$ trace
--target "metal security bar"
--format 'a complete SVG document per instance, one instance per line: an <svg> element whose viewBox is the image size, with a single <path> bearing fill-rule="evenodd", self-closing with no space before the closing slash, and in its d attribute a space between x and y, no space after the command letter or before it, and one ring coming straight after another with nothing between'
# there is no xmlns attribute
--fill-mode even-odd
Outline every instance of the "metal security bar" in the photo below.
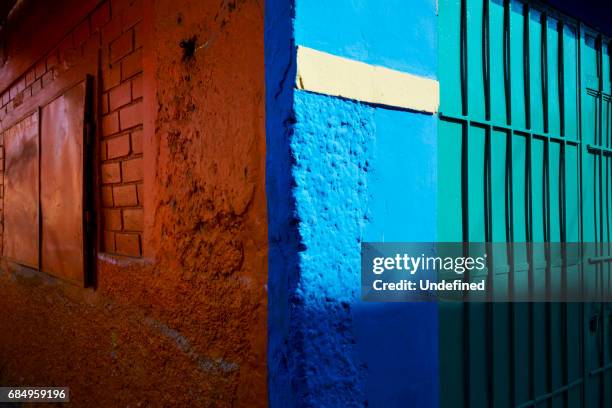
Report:
<svg viewBox="0 0 612 408"><path fill-rule="evenodd" d="M439 77L442 89L439 130L439 240L473 242L611 242L612 159L610 39L571 18L535 2L512 0L439 0ZM611 305L598 303L441 304L441 405L452 407L542 407L612 407ZM551 252L513 254L508 282L502 282L511 293L518 286L553 288L557 285L578 285L609 291L611 283L610 262L600 262L596 275L583 276L580 267L564 262L562 267L550 267ZM526 277L520 273L520 261L542 269Z"/></svg>

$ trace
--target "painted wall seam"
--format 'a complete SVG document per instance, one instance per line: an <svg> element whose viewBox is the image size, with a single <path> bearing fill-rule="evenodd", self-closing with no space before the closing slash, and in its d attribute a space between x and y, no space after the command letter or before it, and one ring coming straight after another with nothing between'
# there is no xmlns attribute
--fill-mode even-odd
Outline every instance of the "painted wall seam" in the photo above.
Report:
<svg viewBox="0 0 612 408"><path fill-rule="evenodd" d="M297 69L295 87L298 89L333 96L342 97L368 103L429 113L437 113L439 106L439 85L438 81L383 67L369 64L319 51L308 47L297 46Z"/></svg>

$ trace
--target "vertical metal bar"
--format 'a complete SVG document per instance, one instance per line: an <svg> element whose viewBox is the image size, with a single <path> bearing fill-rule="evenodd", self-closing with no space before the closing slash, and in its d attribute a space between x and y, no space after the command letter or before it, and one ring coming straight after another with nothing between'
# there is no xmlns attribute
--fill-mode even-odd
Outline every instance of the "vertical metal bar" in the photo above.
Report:
<svg viewBox="0 0 612 408"><path fill-rule="evenodd" d="M485 103L485 117L487 121L491 121L491 94L490 71L490 31L489 0L483 0L483 16L482 45ZM485 130L485 230L486 243L492 242L492 210L491 187L491 156L492 130L489 124ZM486 305L486 345L487 367L488 374L487 378L488 398L489 398L488 405L493 406L495 400L494 393L494 358L492 345L494 340L493 313L491 299ZM494 276L492 268L489 268L487 284L490 297L493 292L493 282Z"/></svg>
<svg viewBox="0 0 612 408"><path fill-rule="evenodd" d="M511 65L510 26L510 0L504 0L503 36L504 75L506 108L506 121L508 125L512 125L512 94L510 69Z"/></svg>
<svg viewBox="0 0 612 408"><path fill-rule="evenodd" d="M533 190L532 186L533 182L533 173L532 164L533 166L532 153L533 135L530 133L527 140L527 188L528 190L526 196L528 221L527 242L533 243ZM534 302L529 302L528 306L529 316L529 331L528 335L529 343L529 399L533 401L536 397L535 392L535 342L534 335L535 331L534 306ZM529 268L528 274L529 298L533 299L535 285L534 278L534 262L533 245L530 245L527 253Z"/></svg>
<svg viewBox="0 0 612 408"><path fill-rule="evenodd" d="M487 283L488 291L488 301L485 306L486 320L486 345L487 367L488 374L487 379L487 383L489 402L488 406L493 406L495 399L494 378L495 374L494 370L495 366L493 349L494 337L492 298L492 294L494 290L494 275L493 268L489 267ZM485 129L485 195L485 239L488 247L493 240L492 219L492 199L491 194L492 190L491 173L492 128L489 124ZM492 262L492 255L487 261ZM491 250L486 251L492 254Z"/></svg>
<svg viewBox="0 0 612 408"><path fill-rule="evenodd" d="M467 117L468 111L468 64L467 29L467 0L461 0L460 23L460 61L461 87L462 109L462 114Z"/></svg>
<svg viewBox="0 0 612 408"><path fill-rule="evenodd" d="M565 137L565 104L564 81L564 38L563 34L564 30L564 22L560 19L558 23L558 80L559 98L560 120L560 135Z"/></svg>
<svg viewBox="0 0 612 408"><path fill-rule="evenodd" d="M568 288L567 275L568 261L567 254L565 247L567 240L566 196L566 185L567 181L566 174L566 142L561 144L560 161L560 193L559 191L561 222L561 241L563 242L562 253L562 266L561 289L564 297L564 301L561 306L561 317L562 331L565 335L561 339L563 353L562 368L563 372L562 377L565 385L570 383L569 368L569 358L571 351L569 347L568 335ZM563 393L564 407L569 408L569 390Z"/></svg>
<svg viewBox="0 0 612 408"><path fill-rule="evenodd" d="M509 338L509 357L510 365L509 369L510 373L509 379L510 401L511 406L516 406L516 364L515 317L515 310L513 301L515 289L515 263L513 250L513 246L511 245L507 255L511 261L510 265L508 289L509 298L510 302L508 306ZM508 125L512 125L512 94L510 69L511 65L510 28L510 0L504 0L504 72L506 104L506 121ZM513 179L512 156L512 144L513 132L509 131L506 137L506 224L507 231L506 236L507 242L514 242L513 199Z"/></svg>
<svg viewBox="0 0 612 408"><path fill-rule="evenodd" d="M509 325L510 375L509 381L510 397L510 406L516 406L516 383L515 379L516 373L516 349L515 351L516 343L515 338L516 334L515 323L515 309L514 305L515 283L515 270L516 264L514 250L514 227L513 210L514 206L513 193L513 163L512 146L513 132L508 130L506 138L507 142L506 157L506 216L507 234L506 238L507 242L512 243L509 247L507 254L509 261L509 277L508 290L509 298L508 317Z"/></svg>
<svg viewBox="0 0 612 408"><path fill-rule="evenodd" d="M597 41L597 48L598 62L597 66L598 76L598 122L597 126L598 130L598 145L604 147L603 134L603 43L603 37L599 33ZM603 216L604 212L603 201L603 162L604 158L603 153L603 149L599 149L599 153L598 158L599 164L598 168L599 172L599 210L600 234L599 239L603 250L604 236L604 223ZM605 388L603 372L599 379L599 386L600 390L599 397L600 406L604 406L604 402ZM603 296L603 274L604 264L597 265L600 276L598 284L599 288L599 293ZM603 346L606 333L601 329L597 335L599 338L599 344ZM600 352L600 367L605 367L604 352L602 349ZM599 302L599 318L603 319L604 303Z"/></svg>
<svg viewBox="0 0 612 408"><path fill-rule="evenodd" d="M489 0L483 0L483 16L482 45L483 68L485 100L485 117L487 121L491 120L490 79L490 47L489 42L490 38L489 17Z"/></svg>
<svg viewBox="0 0 612 408"><path fill-rule="evenodd" d="M462 205L462 234L463 242L469 242L469 176L468 169L469 157L468 153L469 141L469 131L470 123L467 121L462 124L462 148L461 157ZM463 379L464 385L464 396L463 407L469 407L471 404L471 384L469 375L471 368L471 359L470 336L469 330L470 326L470 303L464 302L462 308L463 316L463 339L464 371L466 374Z"/></svg>
<svg viewBox="0 0 612 408"><path fill-rule="evenodd" d="M543 191L544 195L543 199L544 205L543 211L544 229L544 240L546 244L545 257L546 261L545 274L545 285L546 295L545 314L546 318L545 327L546 332L545 337L545 341L548 346L546 352L547 390L549 393L553 391L553 385L552 378L553 374L552 351L552 321L551 317L552 313L550 301L551 297L551 259L549 247L551 226L550 211L550 139L546 138L544 142ZM541 27L541 83L543 106L543 116L544 132L549 133L548 86L548 56L547 27L547 15L545 11L541 13L540 21ZM547 406L552 407L552 401L548 399Z"/></svg>
<svg viewBox="0 0 612 408"><path fill-rule="evenodd" d="M510 301L508 307L509 337L509 374L510 406L516 406L516 338L514 297L515 289L515 267L514 246L511 244L506 257L511 260L509 273L508 292ZM504 0L504 25L503 29L504 39L504 71L506 106L506 122L510 127L512 124L512 107L511 66L510 18L511 8L510 0ZM512 147L513 131L508 131L506 137L506 219L506 242L514 243L513 194L513 166Z"/></svg>
<svg viewBox="0 0 612 408"><path fill-rule="evenodd" d="M462 125L461 178L462 216L462 236L463 242L469 242L469 192L468 188L469 184L468 162L469 130L470 125L469 121L464 121ZM464 302L462 306L462 314L463 326L462 330L463 344L463 366L465 374L463 380L463 407L469 407L471 399L471 386L469 378L471 367L470 333L469 334L470 322L470 306L468 302ZM467 0L461 0L460 23L461 82L462 102L462 112L465 117L468 113L468 96L467 77L468 73L467 24Z"/></svg>
<svg viewBox="0 0 612 408"><path fill-rule="evenodd" d="M544 132L547 133L549 132L548 98L548 82L547 59L547 13L542 11L540 21L542 27L541 32L541 69L543 109L543 114Z"/></svg>
<svg viewBox="0 0 612 408"><path fill-rule="evenodd" d="M523 7L524 18L523 33L523 66L525 90L525 100L526 128L531 130L531 103L530 36L530 6L527 1ZM530 132L527 137L526 172L527 181L526 186L526 194L527 242L533 243L533 191L532 146L533 136ZM528 393L530 401L536 399L535 386L535 342L534 335L535 331L534 306L534 302L529 302L528 306L529 334L528 332L529 356L528 360L529 370ZM533 245L530 245L527 253L528 261L528 284L529 298L532 299L534 291L534 262Z"/></svg>
<svg viewBox="0 0 612 408"><path fill-rule="evenodd" d="M568 334L568 312L567 295L568 291L567 276L567 253L563 248L562 255L562 266L561 289L566 301L561 304L561 319L562 331L565 335L561 339L563 353L562 368L563 372L562 377L565 384L569 384L570 380L569 373L569 357L571 352L569 348ZM558 23L558 82L560 114L560 132L561 136L565 137L565 98L564 87L565 83L564 66L564 22L560 19ZM560 213L561 221L560 225L561 241L565 244L567 240L566 193L566 151L567 145L564 141L561 145L559 192ZM569 408L569 391L563 392L563 401L564 407Z"/></svg>
<svg viewBox="0 0 612 408"><path fill-rule="evenodd" d="M530 53L529 46L530 48L529 19L529 3L525 3L523 7L523 68L524 84L525 106L526 129L531 129L531 104L530 75Z"/></svg>
<svg viewBox="0 0 612 408"><path fill-rule="evenodd" d="M603 52L603 40L600 33L597 40L597 62L598 84L598 106L597 110L598 112L597 135L596 143L600 146L604 146L603 139L603 119L602 121L603 113ZM603 149L599 149L598 153L599 187L598 185L599 193L599 238L600 242L603 242L604 231L603 214L603 180L602 182Z"/></svg>
<svg viewBox="0 0 612 408"><path fill-rule="evenodd" d="M579 152L580 156L580 214L581 218L580 227L580 240L584 244L584 211L588 211L584 207L583 203L584 191L584 176L586 173L585 169L584 156L589 153L586 150L586 143L584 143L582 106L583 98L582 96L584 91L583 87L585 83L584 74L582 67L582 54L584 47L584 29L582 23L579 23L577 29L578 63L578 69L579 73L578 77L579 112L579 134L580 148ZM582 336L581 337L581 359L583 384L582 389L582 407L589 408L590 377L589 373L588 356L589 328L588 329L589 315L589 308L587 302L582 302L581 305L582 312L581 317ZM582 290L583 296L586 292L585 268L581 266L581 276Z"/></svg>
<svg viewBox="0 0 612 408"><path fill-rule="evenodd" d="M552 279L552 262L550 248L551 235L550 198L550 139L546 139L544 145L544 167L543 171L544 175L544 221L545 225L544 229L545 253L546 265L545 269L546 279L546 302L545 307L546 323L546 343L548 346L546 352L547 382L547 391L551 394L554 390L554 385L552 380L553 376L553 364L552 345L553 341L552 328L552 312L551 301ZM547 406L552 407L552 399L548 399Z"/></svg>

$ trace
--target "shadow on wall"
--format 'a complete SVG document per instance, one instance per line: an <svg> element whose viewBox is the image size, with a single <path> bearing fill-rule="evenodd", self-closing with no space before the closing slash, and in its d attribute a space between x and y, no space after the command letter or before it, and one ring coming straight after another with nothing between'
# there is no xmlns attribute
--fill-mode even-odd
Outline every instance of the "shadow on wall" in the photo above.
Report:
<svg viewBox="0 0 612 408"><path fill-rule="evenodd" d="M268 280L268 385L270 406L289 407L296 405L295 395L292 391L296 384L292 383L293 373L298 369L296 361L293 357L295 351L290 343L291 321L290 296L295 290L298 273L298 254L301 248L297 229L298 223L292 191L294 187L291 172L293 161L290 145L295 119L292 108L294 93L293 80L296 74L295 47L292 34L292 21L295 13L291 2L279 0L271 0L265 2L265 30L264 35L266 94L266 185L268 212L268 239L269 245Z"/></svg>

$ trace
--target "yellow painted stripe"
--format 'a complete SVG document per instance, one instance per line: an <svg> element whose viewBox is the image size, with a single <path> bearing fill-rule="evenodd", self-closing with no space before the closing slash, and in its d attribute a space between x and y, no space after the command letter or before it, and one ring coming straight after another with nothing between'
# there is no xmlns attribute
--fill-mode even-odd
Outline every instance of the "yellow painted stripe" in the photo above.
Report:
<svg viewBox="0 0 612 408"><path fill-rule="evenodd" d="M439 83L435 80L414 75L337 56L302 46L298 46L297 53L297 65L296 88L299 89L334 96L338 96L365 102L420 111L433 113L437 112L439 105Z"/></svg>

